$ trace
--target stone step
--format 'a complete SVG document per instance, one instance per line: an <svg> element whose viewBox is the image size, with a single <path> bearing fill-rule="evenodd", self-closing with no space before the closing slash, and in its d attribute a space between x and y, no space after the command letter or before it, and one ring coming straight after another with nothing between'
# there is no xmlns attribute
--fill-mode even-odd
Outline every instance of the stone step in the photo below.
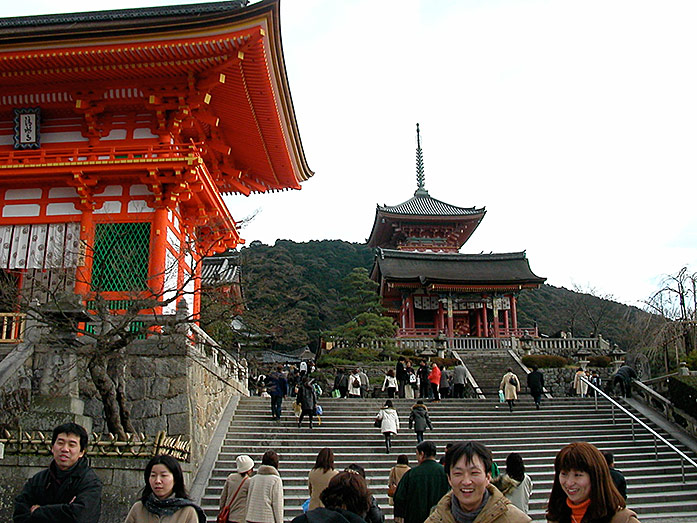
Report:
<svg viewBox="0 0 697 523"><path fill-rule="evenodd" d="M659 461L654 461L654 439L635 424L635 440L632 439L632 424L617 412L614 424L612 409L600 403L597 411L591 398L557 398L545 401L543 409L537 411L529 398L521 398L512 414L497 402L488 400L448 400L427 404L436 429L426 434L442 450L446 442L470 439L482 441L492 450L496 461L502 468L508 453L513 450L521 453L534 483L530 514L535 521L544 521L544 509L552 482L554 457L560 448L570 441L585 440L613 451L619 467L628 479L630 507L638 511L642 520L661 521L653 515L694 515L697 522L697 471L688 470L683 485L680 461L659 442ZM298 429L288 401L284 405L284 419L280 422L270 421L268 400L263 398L245 398L240 403L226 435L202 502L210 518L217 514L217 504L225 478L235 469L234 458L241 453L250 454L258 464L262 453L269 448L275 448L281 456L280 473L284 481L285 517L288 521L300 513L300 505L308 497L307 476L320 449L328 445L335 451L337 468L341 469L354 462L365 466L369 485L385 514L391 518L392 508L387 504L386 487L387 476L399 453L407 454L414 465L415 437L406 422L413 400L397 399L395 404L403 422L402 431L394 438L392 455L385 454L382 437L371 421L384 399L328 399L321 403L325 409L321 425Z"/></svg>

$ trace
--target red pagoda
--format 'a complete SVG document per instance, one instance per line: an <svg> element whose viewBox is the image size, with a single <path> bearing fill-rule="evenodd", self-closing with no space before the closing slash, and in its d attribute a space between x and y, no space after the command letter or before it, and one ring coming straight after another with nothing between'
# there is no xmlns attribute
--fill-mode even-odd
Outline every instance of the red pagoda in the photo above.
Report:
<svg viewBox="0 0 697 523"><path fill-rule="evenodd" d="M223 200L224 194L300 189L300 183L312 176L303 152L287 80L281 44L278 0L265 0L248 6L245 0L201 4L0 19L0 268L24 298L42 298L43 288L78 293L87 303L97 291L114 301L114 310L133 293L163 297L157 313L173 313L181 300L165 299L183 285L188 288L181 298L195 315L199 312L200 258L236 247L241 241L233 216Z"/></svg>
<svg viewBox="0 0 697 523"><path fill-rule="evenodd" d="M518 324L516 304L518 295L523 289L538 288L545 280L531 271L525 252L498 254L463 254L459 252L484 217L486 209L457 207L431 197L425 187L425 177L419 130L417 123L417 189L412 198L396 206L377 205L376 215L368 245L377 249L376 257L371 276L378 283L383 305L399 326L398 337L431 338L440 334L449 338L460 337L501 337L537 335L536 328L521 328Z"/></svg>

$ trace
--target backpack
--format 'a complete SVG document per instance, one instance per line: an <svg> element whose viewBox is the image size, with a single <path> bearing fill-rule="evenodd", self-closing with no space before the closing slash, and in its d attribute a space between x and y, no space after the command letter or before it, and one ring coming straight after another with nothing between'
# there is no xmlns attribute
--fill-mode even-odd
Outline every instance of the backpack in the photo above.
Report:
<svg viewBox="0 0 697 523"><path fill-rule="evenodd" d="M352 383L352 387L355 388L360 388L360 382L358 378L354 378Z"/></svg>
<svg viewBox="0 0 697 523"><path fill-rule="evenodd" d="M514 387L517 387L518 385L518 381L516 377L515 376L511 376L509 379L509 384Z"/></svg>

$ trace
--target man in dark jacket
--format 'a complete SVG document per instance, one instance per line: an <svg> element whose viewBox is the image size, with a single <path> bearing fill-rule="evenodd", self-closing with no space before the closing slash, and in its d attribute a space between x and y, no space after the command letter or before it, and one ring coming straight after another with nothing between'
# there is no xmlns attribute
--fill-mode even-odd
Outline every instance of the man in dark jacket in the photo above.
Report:
<svg viewBox="0 0 697 523"><path fill-rule="evenodd" d="M618 469L614 468L615 465L614 460L614 454L609 451L604 451L603 455L608 465L610 471L611 477L615 485L625 500L627 499L627 485L626 480L624 476Z"/></svg>
<svg viewBox="0 0 697 523"><path fill-rule="evenodd" d="M544 389L544 375L539 371L537 366L533 365L532 370L527 376L527 385L531 395L535 403L537 409L541 408L540 407L541 397L543 393Z"/></svg>
<svg viewBox="0 0 697 523"><path fill-rule="evenodd" d="M280 420L282 413L282 404L283 398L288 394L288 382L283 372L283 367L278 364L276 371L271 373L266 380L267 390L271 398L271 408L272 418L275 420Z"/></svg>
<svg viewBox="0 0 697 523"><path fill-rule="evenodd" d="M420 392L419 397L425 399L429 397L430 385L428 378L429 376L430 370L425 360L422 360L417 371L417 375L419 379L419 390Z"/></svg>
<svg viewBox="0 0 697 523"><path fill-rule="evenodd" d="M617 371L613 378L613 386L619 386L621 395L630 398L631 396L631 381L637 378L637 375L634 369L628 365L622 365Z"/></svg>
<svg viewBox="0 0 697 523"><path fill-rule="evenodd" d="M423 441L416 447L417 453L417 458L419 465L406 472L401 478L394 496L394 516L404 518L404 523L423 523L428 517L432 508L450 489L447 476L442 465L435 461L436 451L436 445L431 441Z"/></svg>
<svg viewBox="0 0 697 523"><path fill-rule="evenodd" d="M39 472L29 479L20 494L16 497L13 518L13 522L90 523L98 522L100 517L102 484L84 456L86 450L88 438L86 430L80 425L73 423L66 423L55 428L52 437L52 451L53 459L48 468Z"/></svg>
<svg viewBox="0 0 697 523"><path fill-rule="evenodd" d="M400 356L396 365L395 374L398 384L398 398L405 398L405 387L408 381L409 377L405 367L406 357Z"/></svg>

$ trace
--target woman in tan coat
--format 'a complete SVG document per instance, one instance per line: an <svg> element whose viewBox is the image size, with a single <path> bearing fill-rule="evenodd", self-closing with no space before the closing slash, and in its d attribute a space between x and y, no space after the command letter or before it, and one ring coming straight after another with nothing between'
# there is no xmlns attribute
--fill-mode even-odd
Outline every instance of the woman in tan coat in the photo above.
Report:
<svg viewBox="0 0 697 523"><path fill-rule="evenodd" d="M236 458L237 471L228 476L224 485L220 500L220 510L229 505L228 522L237 523L245 523L247 497L249 485L249 477L253 474L254 461L248 455L241 455Z"/></svg>
<svg viewBox="0 0 697 523"><path fill-rule="evenodd" d="M391 468L388 479L388 501L390 505L394 505L393 496L396 491L397 486L402 477L410 468L408 464L408 455L402 454L397 457L397 464Z"/></svg>
<svg viewBox="0 0 697 523"><path fill-rule="evenodd" d="M145 484L141 497L131 508L124 523L206 523L206 517L202 509L189 499L185 486L181 467L176 459L167 455L159 455L152 458L146 466L144 474Z"/></svg>
<svg viewBox="0 0 697 523"><path fill-rule="evenodd" d="M329 448L323 448L318 454L313 469L309 472L308 485L310 496L310 501L308 510L312 510L319 507L325 507L320 499L320 495L328 485L330 480L339 472L334 469L334 456L333 451Z"/></svg>
<svg viewBox="0 0 697 523"><path fill-rule="evenodd" d="M503 390L505 399L509 406L509 410L512 412L515 400L517 400L517 393L521 391L520 384L520 380L512 370L511 368L508 368L501 381L499 389Z"/></svg>

